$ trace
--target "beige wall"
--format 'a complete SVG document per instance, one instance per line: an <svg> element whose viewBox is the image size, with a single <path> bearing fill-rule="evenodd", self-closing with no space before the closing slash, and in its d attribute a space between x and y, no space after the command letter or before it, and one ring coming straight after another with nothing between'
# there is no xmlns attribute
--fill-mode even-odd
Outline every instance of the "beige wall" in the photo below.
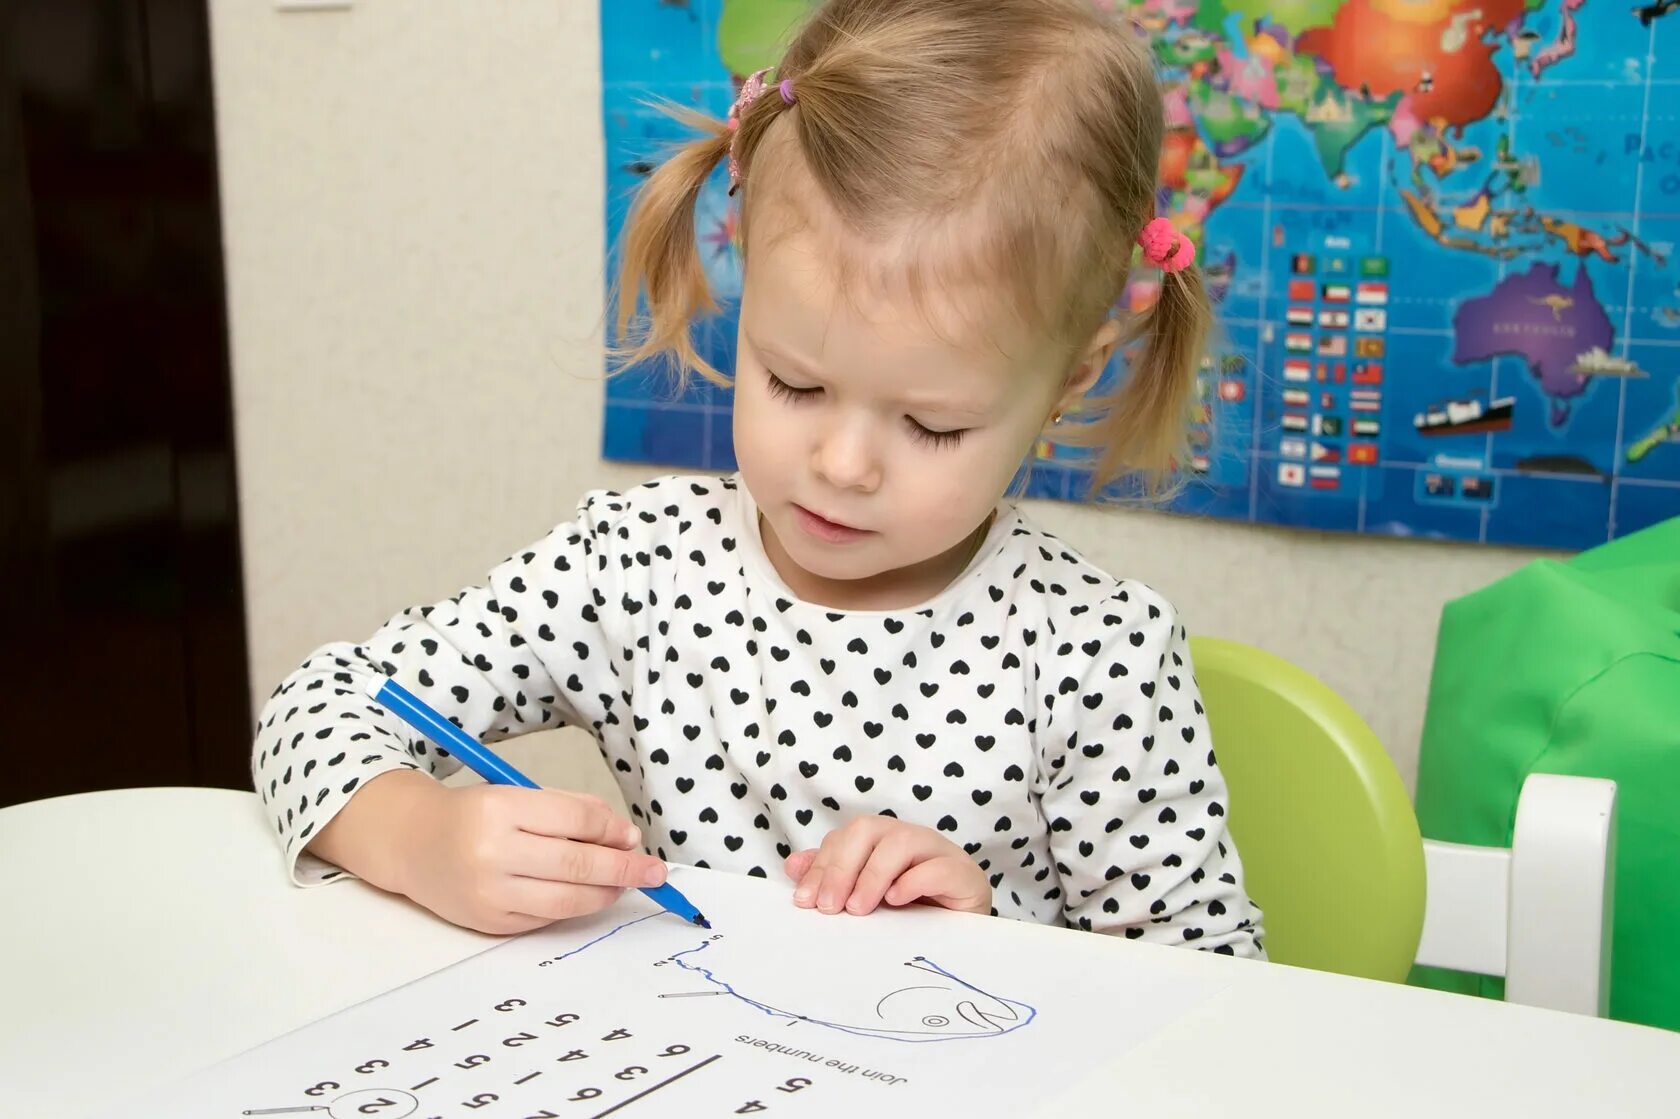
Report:
<svg viewBox="0 0 1680 1119"><path fill-rule="evenodd" d="M308 650L329 638L360 638L404 605L448 595L569 514L583 489L632 484L652 471L600 462L602 186L597 0L437 0L404 5L358 0L349 11L279 14L268 4L215 0L212 11L252 681L259 701ZM1178 605L1192 630L1257 643L1316 672L1367 716L1411 782L1440 605L1492 580L1530 558L1518 551L1335 537L1044 504L1031 512L1112 571L1150 581ZM545 740L514 751L549 780L611 785L582 744L529 761Z"/></svg>

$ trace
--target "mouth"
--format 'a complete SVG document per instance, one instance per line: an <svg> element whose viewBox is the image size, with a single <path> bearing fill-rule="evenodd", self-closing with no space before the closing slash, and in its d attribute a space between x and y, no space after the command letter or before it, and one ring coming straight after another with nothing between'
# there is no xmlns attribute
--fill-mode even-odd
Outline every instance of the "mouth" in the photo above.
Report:
<svg viewBox="0 0 1680 1119"><path fill-rule="evenodd" d="M994 1011L983 1010L972 1001L964 1000L957 1004L957 1012L962 1019L986 1032L1004 1032L1019 1021L1019 1015L1011 1008L1004 1004L997 1004L998 1009Z"/></svg>
<svg viewBox="0 0 1680 1119"><path fill-rule="evenodd" d="M795 503L794 507L801 527L809 535L829 543L848 543L858 540L873 534L867 530L856 528L845 523L832 520Z"/></svg>

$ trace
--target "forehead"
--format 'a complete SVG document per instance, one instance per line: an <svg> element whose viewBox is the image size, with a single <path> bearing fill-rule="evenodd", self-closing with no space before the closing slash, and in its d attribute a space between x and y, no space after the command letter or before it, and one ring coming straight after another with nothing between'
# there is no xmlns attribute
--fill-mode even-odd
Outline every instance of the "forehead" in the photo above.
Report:
<svg viewBox="0 0 1680 1119"><path fill-rule="evenodd" d="M959 374L985 388L1004 392L1017 379L1046 373L1064 358L1062 345L1010 312L1004 285L956 263L956 251L941 243L941 229L908 227L867 237L846 228L835 213L806 197L795 206L779 198L758 200L747 233L741 325L753 344L844 373L863 366L885 375L915 381L948 381Z"/></svg>

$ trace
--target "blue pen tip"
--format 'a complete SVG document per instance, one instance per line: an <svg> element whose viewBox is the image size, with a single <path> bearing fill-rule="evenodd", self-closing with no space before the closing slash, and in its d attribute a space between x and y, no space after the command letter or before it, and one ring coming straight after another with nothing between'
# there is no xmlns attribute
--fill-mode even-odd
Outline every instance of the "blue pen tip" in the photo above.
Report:
<svg viewBox="0 0 1680 1119"><path fill-rule="evenodd" d="M696 913L691 920L695 925L708 930L712 928L711 924L702 914Z"/></svg>

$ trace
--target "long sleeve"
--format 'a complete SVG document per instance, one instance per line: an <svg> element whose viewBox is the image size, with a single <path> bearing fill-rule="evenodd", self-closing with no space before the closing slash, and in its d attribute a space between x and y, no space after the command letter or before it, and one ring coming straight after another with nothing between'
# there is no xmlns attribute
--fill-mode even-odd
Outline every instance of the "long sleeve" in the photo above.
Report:
<svg viewBox="0 0 1680 1119"><path fill-rule="evenodd" d="M1065 920L1076 927L1246 956L1263 956L1258 912L1245 893L1241 865L1225 824L1228 799L1191 665L1186 634L1169 604L1138 583L1123 583L1111 597L1075 619L1077 632L1063 633L1043 676L1044 814L1049 823L1052 851L1063 878Z"/></svg>
<svg viewBox="0 0 1680 1119"><path fill-rule="evenodd" d="M598 730L612 720L624 690L608 651L616 647L607 635L617 612L618 563L612 561L614 530L625 509L618 495L602 491L586 496L574 521L558 526L538 543L498 565L484 582L433 605L404 610L361 644L334 643L317 650L274 691L259 714L252 759L253 781L283 847L287 867L298 884L317 884L345 873L302 851L365 782L395 768L419 769L442 778L460 765L399 719L368 701L363 687L376 675L392 676L480 742L490 743L534 730L574 724Z"/></svg>

